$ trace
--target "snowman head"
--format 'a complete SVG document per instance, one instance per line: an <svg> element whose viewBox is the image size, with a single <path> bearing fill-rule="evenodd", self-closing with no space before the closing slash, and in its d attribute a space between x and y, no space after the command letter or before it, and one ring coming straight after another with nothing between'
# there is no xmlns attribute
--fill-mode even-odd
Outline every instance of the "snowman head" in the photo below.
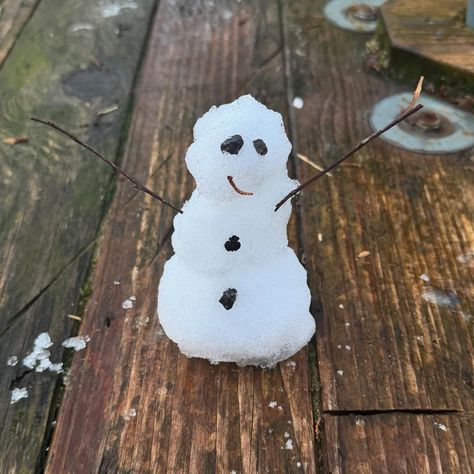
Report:
<svg viewBox="0 0 474 474"><path fill-rule="evenodd" d="M198 191L210 198L217 200L244 199L247 192L256 196L263 187L276 179L287 175L286 162L292 146L286 136L281 115L269 109L249 95L245 95L231 103L212 108L198 120L194 128L194 142L189 148L186 155L186 162L189 170L196 180ZM243 196L238 190L245 192Z"/></svg>

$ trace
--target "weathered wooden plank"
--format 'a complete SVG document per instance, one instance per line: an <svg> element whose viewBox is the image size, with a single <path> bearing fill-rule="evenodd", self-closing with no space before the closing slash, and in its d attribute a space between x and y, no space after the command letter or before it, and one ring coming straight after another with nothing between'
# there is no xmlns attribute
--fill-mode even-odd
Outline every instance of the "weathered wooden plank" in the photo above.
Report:
<svg viewBox="0 0 474 474"><path fill-rule="evenodd" d="M29 19L37 6L40 0L3 0L0 4L0 65L2 64L12 48L18 35Z"/></svg>
<svg viewBox="0 0 474 474"><path fill-rule="evenodd" d="M394 148L381 140L363 149L347 166L302 193L300 200L304 251L317 313L317 343L323 410L443 409L472 410L474 405L473 388L473 293L472 251L474 247L472 165L467 154L440 156L421 155ZM304 98L304 108L292 110L292 135L295 149L322 165L327 165L369 133L368 114L377 100L399 91L400 87L369 72L361 57L366 37L341 30L321 20L322 1L312 2L284 2L290 95ZM315 171L301 162L297 168L299 178L304 181ZM430 277L429 283L419 279L424 273Z"/></svg>
<svg viewBox="0 0 474 474"><path fill-rule="evenodd" d="M385 57L390 61L388 69L390 74L415 82L422 73L428 76L430 85L446 95L447 88L451 94L458 96L463 93L472 94L474 90L474 31L465 24L466 0L449 0L434 3L428 0L414 2L407 0L396 0L385 4L380 8L381 22L377 35L383 45Z"/></svg>
<svg viewBox="0 0 474 474"><path fill-rule="evenodd" d="M295 472L304 466L306 472L315 472L313 433L307 355L305 350L275 369L238 368L232 364L211 365L205 360L184 358L162 332L156 317L156 293L164 263L171 254L172 211L131 190L127 184L119 184L98 260L93 282L93 293L87 307L81 332L93 336L86 351L77 354L73 361L68 389L61 407L46 472L232 472ZM194 121L213 104L226 102L249 90L274 109L286 110L281 50L281 34L277 2L209 2L161 1L156 17L140 79L129 139L125 150L124 165L164 197L179 205L191 194L192 180L185 167L184 154L192 139ZM136 297L135 308L125 311L121 304L130 294ZM290 438L294 449L284 449Z"/></svg>
<svg viewBox="0 0 474 474"><path fill-rule="evenodd" d="M324 435L327 455L325 471L334 474L364 474L377 473L398 474L413 473L422 474L445 473L474 473L474 452L472 448L474 441L474 419L472 415L421 415L402 413L364 416L324 416Z"/></svg>
<svg viewBox="0 0 474 474"><path fill-rule="evenodd" d="M82 2L43 0L21 34L0 72L0 137L28 136L28 143L11 146L0 140L0 415L2 429L0 433L0 464L2 472L32 472L40 468L47 442L62 385L56 373L27 371L20 361L32 350L34 338L46 330L54 343L51 359L56 363L64 358L60 342L77 330L77 323L66 316L77 311L83 283L89 267L94 243L110 187L111 174L108 169L83 154L77 146L30 122L28 117L35 115L56 120L91 141L113 159L117 151L133 80L154 2L147 0L127 10L112 12L105 10L105 5L92 1ZM27 387L29 397L10 406L11 389ZM16 366L6 366L7 359L14 355L20 360ZM99 115L112 107L117 109L105 115ZM123 31L118 35L118 24Z"/></svg>

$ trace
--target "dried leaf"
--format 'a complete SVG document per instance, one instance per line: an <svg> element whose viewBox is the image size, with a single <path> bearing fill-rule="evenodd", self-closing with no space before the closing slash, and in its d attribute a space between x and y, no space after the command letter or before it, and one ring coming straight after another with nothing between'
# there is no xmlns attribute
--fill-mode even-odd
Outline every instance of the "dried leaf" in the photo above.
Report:
<svg viewBox="0 0 474 474"><path fill-rule="evenodd" d="M364 258L370 255L370 252L368 251L362 251L362 253L361 251L357 257L358 258Z"/></svg>
<svg viewBox="0 0 474 474"><path fill-rule="evenodd" d="M14 145L28 142L29 138L25 136L19 136L15 137L7 137L3 139L3 142L6 144L10 145Z"/></svg>

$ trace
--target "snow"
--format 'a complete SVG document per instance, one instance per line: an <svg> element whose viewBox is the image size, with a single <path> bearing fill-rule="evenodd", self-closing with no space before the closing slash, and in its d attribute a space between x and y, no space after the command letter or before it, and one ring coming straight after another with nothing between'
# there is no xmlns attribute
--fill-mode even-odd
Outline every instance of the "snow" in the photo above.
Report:
<svg viewBox="0 0 474 474"><path fill-rule="evenodd" d="M18 362L18 357L16 356L12 356L7 359L7 366L16 366Z"/></svg>
<svg viewBox="0 0 474 474"><path fill-rule="evenodd" d="M26 387L22 387L24 388L15 388L15 389L11 391L11 395L10 404L14 404L21 399L26 398L28 398L28 391Z"/></svg>
<svg viewBox="0 0 474 474"><path fill-rule="evenodd" d="M83 336L81 336L73 337L69 338L62 342L62 346L66 348L71 348L77 351L84 349L89 341L90 341L90 337L87 335Z"/></svg>
<svg viewBox="0 0 474 474"><path fill-rule="evenodd" d="M429 282L430 281L430 277L426 274L422 274L420 277L420 279L426 282Z"/></svg>
<svg viewBox="0 0 474 474"><path fill-rule="evenodd" d="M135 408L130 408L123 416L124 420L126 421L130 421L130 419L135 417L137 416L137 412Z"/></svg>
<svg viewBox="0 0 474 474"><path fill-rule="evenodd" d="M446 291L428 287L424 288L421 295L424 300L429 303L434 304L441 306L453 306L459 303L459 300L456 294L450 291Z"/></svg>
<svg viewBox="0 0 474 474"><path fill-rule="evenodd" d="M288 450L292 450L293 448L292 439L288 439L285 444L285 449Z"/></svg>
<svg viewBox="0 0 474 474"><path fill-rule="evenodd" d="M293 107L297 108L298 109L302 109L304 105L304 103L303 99L299 97L295 97L292 102Z"/></svg>
<svg viewBox="0 0 474 474"><path fill-rule="evenodd" d="M48 333L45 332L38 335L35 340L33 349L23 360L23 365L31 369L35 369L36 372L41 372L48 370L58 373L62 371L62 363L52 363L49 358L51 354L47 349L51 347L53 344Z"/></svg>
<svg viewBox="0 0 474 474"><path fill-rule="evenodd" d="M337 370L337 374L340 376L344 375L343 374L343 370Z"/></svg>
<svg viewBox="0 0 474 474"><path fill-rule="evenodd" d="M278 405L277 401L271 401L268 406L271 408L276 408Z"/></svg>
<svg viewBox="0 0 474 474"><path fill-rule="evenodd" d="M194 141L187 151L186 163L196 182L196 188L189 201L184 204L183 213L175 216L172 243L175 254L166 264L158 292L158 316L166 335L178 344L180 350L189 357L207 358L213 363L223 362L270 367L296 353L311 339L315 329L314 319L309 312L310 298L306 272L288 245L286 229L291 212L291 203L287 202L278 212L274 212L275 204L298 184L288 178L286 165L291 146L285 133L281 116L247 95L230 104L214 107L198 120L194 128ZM122 303L125 310L133 307L133 301L129 298ZM227 179L231 176L234 186Z"/></svg>
<svg viewBox="0 0 474 474"><path fill-rule="evenodd" d="M438 422L434 422L434 425L439 429L443 431L447 431L447 429L446 425L443 424Z"/></svg>
<svg viewBox="0 0 474 474"><path fill-rule="evenodd" d="M130 297L123 301L122 304L122 308L126 310L133 308L135 303L136 299L134 296L130 296Z"/></svg>

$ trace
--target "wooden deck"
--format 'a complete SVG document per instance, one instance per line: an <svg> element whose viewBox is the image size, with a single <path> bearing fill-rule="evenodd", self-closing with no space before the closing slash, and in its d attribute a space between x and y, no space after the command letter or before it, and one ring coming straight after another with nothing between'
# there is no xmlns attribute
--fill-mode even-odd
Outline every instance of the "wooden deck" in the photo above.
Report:
<svg viewBox="0 0 474 474"><path fill-rule="evenodd" d="M55 120L96 147L166 199L179 205L189 197L194 185L183 160L195 120L212 105L228 102L247 92L283 114L296 153L304 154L320 165L327 165L371 131L367 119L375 101L408 88L379 76L367 67L362 56L368 37L337 29L322 18L323 0L214 1L152 0L109 2L62 0L3 1L0 22L0 204L0 473L266 473L474 473L474 166L470 152L439 156L409 153L379 140L362 150L354 159L296 198L289 228L290 242L307 268L318 332L307 348L272 371L184 358L161 330L156 314L156 292L165 261L170 257L173 211L135 190L71 142L27 120L32 115ZM31 371L21 364L41 332L48 332L52 338L51 361L64 363L64 374ZM77 333L92 338L84 350L73 353L59 343ZM290 158L290 172L303 181L315 171L304 162ZM26 387L29 397L10 404L11 390ZM137 298L133 309L124 310L121 303L132 294ZM294 96L305 100L302 110L291 106ZM10 145L13 137L27 137L27 142ZM20 361L15 365L6 365L12 355Z"/></svg>

